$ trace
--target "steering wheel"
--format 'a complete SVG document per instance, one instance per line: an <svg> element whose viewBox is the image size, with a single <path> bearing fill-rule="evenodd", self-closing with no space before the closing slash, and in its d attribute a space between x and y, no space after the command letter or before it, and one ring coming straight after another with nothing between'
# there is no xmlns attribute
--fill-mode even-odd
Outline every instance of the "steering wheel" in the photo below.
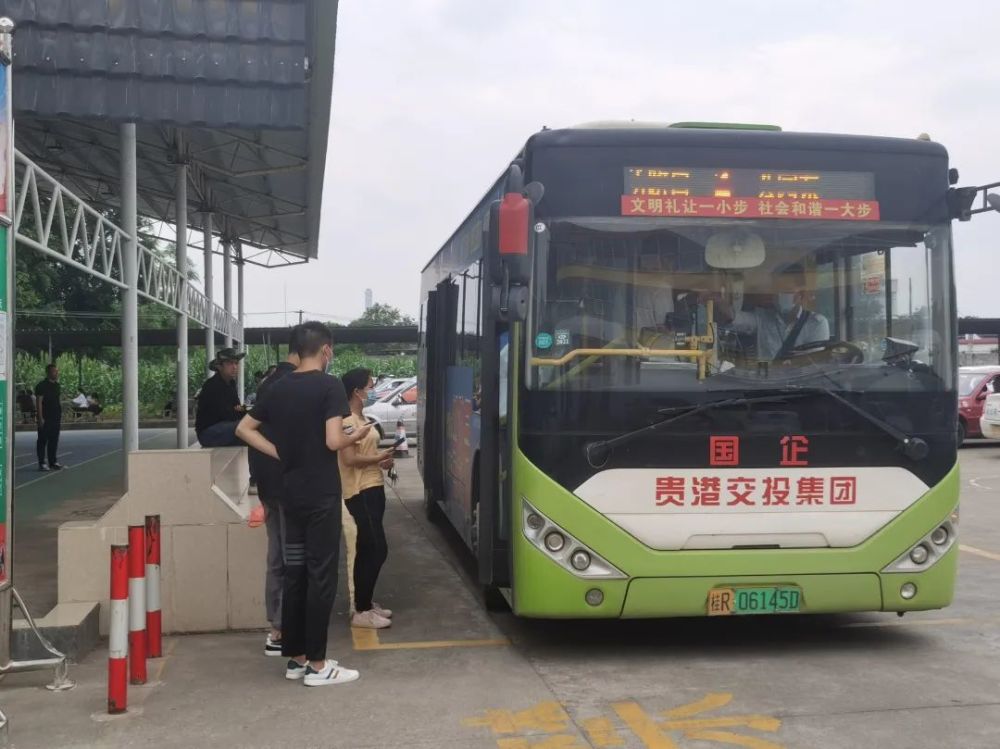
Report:
<svg viewBox="0 0 1000 749"><path fill-rule="evenodd" d="M809 342L796 345L789 352L789 358L800 356L822 356L824 360L845 364L858 364L864 362L864 353L860 347L845 341L824 341L820 342Z"/></svg>

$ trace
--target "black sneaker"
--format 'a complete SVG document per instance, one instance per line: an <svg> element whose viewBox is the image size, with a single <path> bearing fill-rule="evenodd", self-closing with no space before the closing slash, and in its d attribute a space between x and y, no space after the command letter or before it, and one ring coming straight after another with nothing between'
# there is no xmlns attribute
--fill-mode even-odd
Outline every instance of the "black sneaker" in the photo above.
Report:
<svg viewBox="0 0 1000 749"><path fill-rule="evenodd" d="M282 655L282 645L281 640L274 640L270 634L268 634L265 642L264 655L273 657Z"/></svg>
<svg viewBox="0 0 1000 749"><path fill-rule="evenodd" d="M52 470L63 470L65 467L61 464L57 463L53 463L49 465Z"/></svg>

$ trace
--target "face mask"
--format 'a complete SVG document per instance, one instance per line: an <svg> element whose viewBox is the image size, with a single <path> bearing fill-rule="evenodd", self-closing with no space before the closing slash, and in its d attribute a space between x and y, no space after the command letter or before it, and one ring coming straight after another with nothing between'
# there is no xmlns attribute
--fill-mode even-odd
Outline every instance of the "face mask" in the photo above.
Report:
<svg viewBox="0 0 1000 749"><path fill-rule="evenodd" d="M786 314L792 311L795 306L795 293L787 292L779 292L777 295L777 305L780 312Z"/></svg>

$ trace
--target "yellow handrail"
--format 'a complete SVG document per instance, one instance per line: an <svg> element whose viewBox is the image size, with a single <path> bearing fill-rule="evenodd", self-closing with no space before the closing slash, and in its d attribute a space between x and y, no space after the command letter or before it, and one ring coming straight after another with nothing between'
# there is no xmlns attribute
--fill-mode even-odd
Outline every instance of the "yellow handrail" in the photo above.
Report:
<svg viewBox="0 0 1000 749"><path fill-rule="evenodd" d="M585 348L571 350L559 358L546 358L532 357L530 364L534 366L562 366L573 360L582 356L594 356L598 357L615 356L631 356L658 357L677 356L695 359L706 353L695 349L691 350L685 349L654 349L641 347L626 349Z"/></svg>

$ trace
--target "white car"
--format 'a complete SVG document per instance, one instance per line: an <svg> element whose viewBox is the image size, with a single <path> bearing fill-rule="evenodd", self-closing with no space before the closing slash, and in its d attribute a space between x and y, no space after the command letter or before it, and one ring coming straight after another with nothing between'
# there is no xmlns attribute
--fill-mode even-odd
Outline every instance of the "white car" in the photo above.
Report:
<svg viewBox="0 0 1000 749"><path fill-rule="evenodd" d="M417 409L417 385L415 379L410 379L384 396L377 402L364 408L363 413L374 425L383 439L390 438L395 434L397 421L402 420L408 436L412 439L416 433Z"/></svg>
<svg viewBox="0 0 1000 749"><path fill-rule="evenodd" d="M1000 392L988 394L984 403L983 413L980 419L980 425L983 436L988 439L1000 440Z"/></svg>
<svg viewBox="0 0 1000 749"><path fill-rule="evenodd" d="M415 382L415 378L411 377L393 377L380 381L369 393L367 405L372 405L380 400L390 392L395 390L405 384Z"/></svg>

